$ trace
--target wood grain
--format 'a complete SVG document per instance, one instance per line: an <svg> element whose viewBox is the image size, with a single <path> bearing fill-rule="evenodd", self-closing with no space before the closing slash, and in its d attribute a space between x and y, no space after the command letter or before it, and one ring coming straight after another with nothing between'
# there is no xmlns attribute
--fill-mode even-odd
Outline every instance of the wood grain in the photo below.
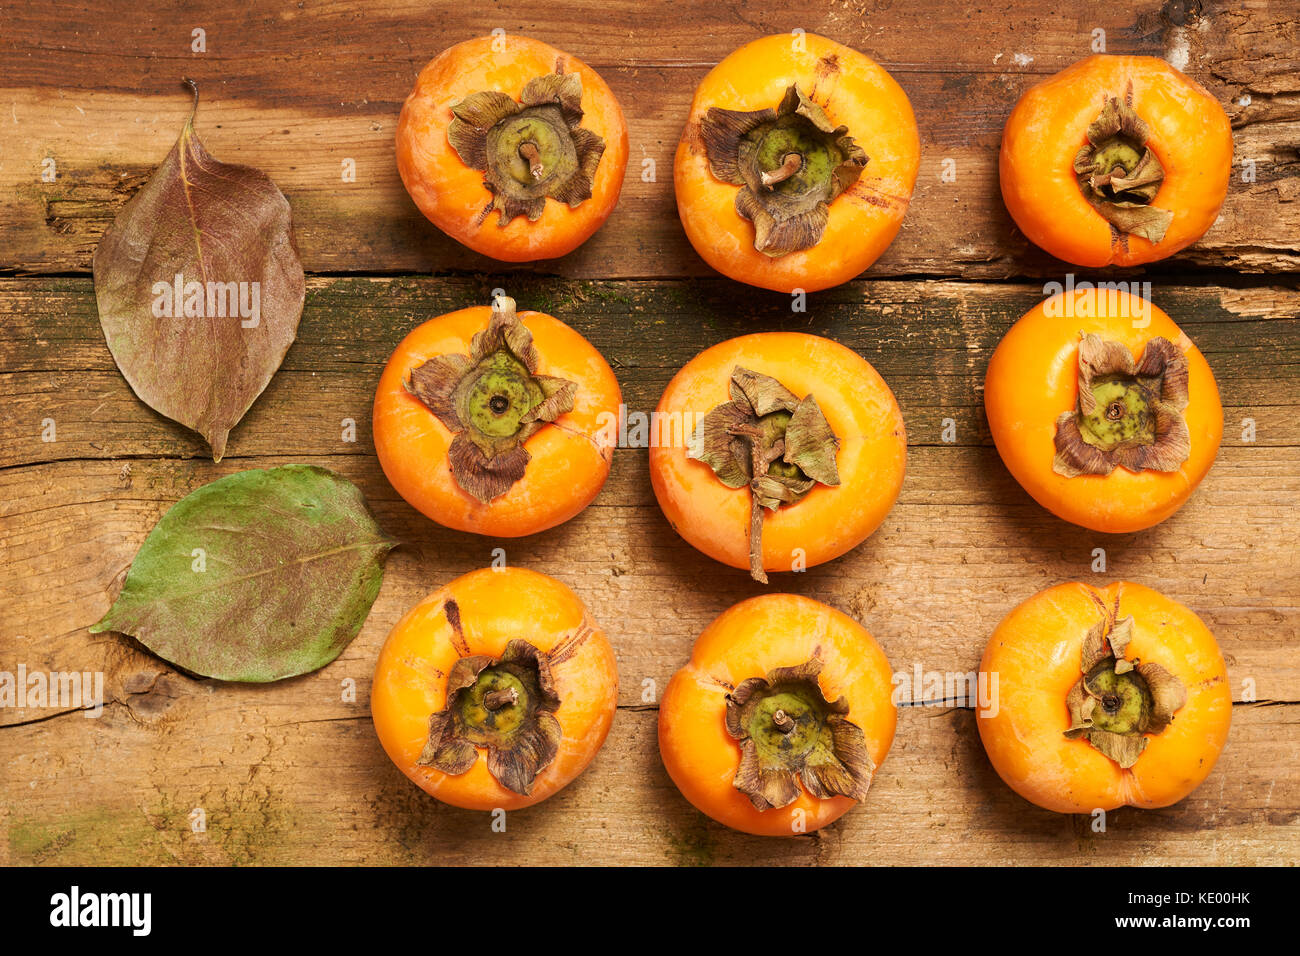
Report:
<svg viewBox="0 0 1300 956"><path fill-rule="evenodd" d="M104 670L110 702L101 718L0 710L0 749L5 765L0 862L615 862L670 863L1287 862L1299 852L1300 787L1291 746L1300 702L1293 533L1300 501L1299 292L1290 288L1157 287L1154 297L1201 346L1220 380L1229 428L1219 461L1187 507L1150 532L1111 537L1068 526L1045 513L1008 477L988 439L978 393L988 355L1006 328L1042 294L1040 286L946 282L858 282L811 299L807 315L779 314L763 294L716 281L588 282L487 277L312 279L299 338L268 391L233 435L229 459L213 466L197 438L139 404L110 363L86 278L0 280L0 389L11 412L0 425L0 499L5 530L0 579L7 620L0 669ZM1106 833L1028 806L1001 784L983 756L970 711L933 706L902 709L898 739L866 805L820 836L766 842L725 831L688 807L662 772L654 737L654 699L704 626L730 604L763 589L693 551L669 529L650 493L644 449L620 448L608 486L592 507L560 529L506 543L448 531L422 518L396 496L378 468L368 434L368 402L391 347L423 318L478 299L503 282L524 306L542 306L584 332L615 364L630 410L650 410L673 372L701 348L753 328L811 328L862 351L898 392L909 430L909 472L899 504L874 538L841 560L775 582L846 609L880 639L896 670L971 671L994 624L1024 597L1057 580L1131 578L1161 589L1201 613L1224 647L1237 706L1230 745L1208 781L1184 803L1156 813L1112 813ZM378 748L366 709L370 673L382 638L407 608L434 587L489 561L499 545L512 563L548 571L573 586L607 630L620 658L621 708L611 740L586 776L543 807L510 815L506 835L492 833L486 817L440 807L404 780ZM386 531L402 540L369 621L341 658L318 673L269 687L247 688L187 678L119 635L89 636L84 629L105 611L144 536L173 501L222 474L291 461L326 464L360 484ZM189 812L204 808L207 832L190 832ZM1243 443L1237 422L1255 419L1256 441ZM1090 571L1095 547L1107 551L1106 574ZM342 419L357 421L357 442L342 442ZM55 419L57 441L40 441L43 419ZM955 443L940 438L945 417L956 420ZM341 699L344 679L356 681L355 702Z"/></svg>
<svg viewBox="0 0 1300 956"><path fill-rule="evenodd" d="M599 69L626 109L631 151L622 201L603 230L574 254L519 271L601 278L709 275L680 230L672 189L671 162L695 85L712 66L748 39L796 28L825 34L871 54L894 73L912 101L923 142L918 187L900 235L870 274L999 277L1056 275L1063 266L1025 241L1004 210L997 187L997 155L1003 123L1024 89L1091 52L1094 29L1105 30L1106 51L1169 57L1215 94L1233 120L1237 160L1227 201L1218 222L1199 243L1153 271L1227 268L1248 272L1295 272L1300 265L1300 28L1288 0L1143 2L1085 17L1045 0L942 7L927 0L857 0L808 3L798 21L750 2L723 9L701 0L655 6L623 0L601 4L598 18L580 1L494 5L490 14L462 5L393 2L290 7L270 14L219 2L156 4L150 17L117 15L112 0L73 5L24 5L0 14L0 191L14 200L0 205L0 271L86 272L94 245L117 211L171 148L190 107L179 77L193 75L204 94L196 129L215 157L264 169L286 193L294 210L297 238L308 272L447 272L493 269L492 262L461 247L423 220L401 186L391 154L397 114L422 65L451 43L499 28L526 33L565 49ZM205 29L207 53L191 53L191 30ZM342 160L356 162L356 182L342 183ZM57 180L41 182L41 163L56 162ZM941 181L944 160L955 163L955 182ZM1242 180L1249 160L1254 182Z"/></svg>
<svg viewBox="0 0 1300 956"><path fill-rule="evenodd" d="M1300 596L1295 571L1300 502L1300 28L1289 0L1172 0L1082 11L1041 0L995 0L975 8L923 0L812 0L798 13L760 3L508 2L484 6L420 2L248 4L163 0L142 16L116 0L0 6L0 639L0 670L102 671L107 685L103 715L0 707L0 864L347 863L949 864L1294 863L1299 857ZM764 589L692 550L666 525L650 490L645 449L620 448L603 494L575 520L542 535L502 542L445 530L417 514L390 488L375 459L368 415L378 375L396 342L423 319L487 299L496 287L579 328L615 366L630 411L649 412L673 373L701 349L742 332L795 328L830 336L867 356L898 394L909 434L908 475L897 507L869 542L837 561L774 582L848 611L875 634L898 672L973 670L993 626L1024 597L1058 580L1140 580L1193 607L1221 641L1236 702L1230 743L1206 783L1174 808L1110 813L1105 830L1030 806L1002 784L983 755L971 710L941 705L902 708L897 739L864 804L818 835L768 841L725 830L688 806L657 758L655 699L702 629L727 606ZM997 193L1000 127L1023 90L1088 53L1099 28L1110 52L1165 56L1207 87L1232 117L1237 158L1223 214L1200 243L1137 277L1206 354L1221 387L1227 429L1218 462L1185 509L1150 531L1110 537L1064 524L1039 508L1007 474L990 442L980 394L985 366L1002 333L1069 269L1029 245L1013 226ZM834 37L879 59L910 95L922 136L922 168L900 237L863 279L808 298L807 307L715 277L687 244L676 215L670 163L694 86L717 61L751 38L797 28ZM505 834L492 832L488 816L443 807L406 781L381 752L368 716L369 681L380 644L404 611L436 586L490 561L497 546L511 563L549 572L573 587L608 631L621 667L620 707L609 742L583 777L545 804L509 815ZM203 92L197 131L215 157L265 169L289 197L310 286L299 337L272 383L232 435L227 459L214 466L197 436L155 414L133 396L103 344L88 267L102 231L170 149L190 107L180 76L194 76ZM401 540L369 620L340 658L319 672L262 688L186 677L121 635L90 635L154 522L183 495L227 473L294 461L328 465L359 484L385 530ZM391 149L397 113L421 66L447 45L500 27L559 45L599 70L625 105L632 151L621 202L605 228L570 257L509 271L456 245L419 216L397 177ZM207 52L191 52L193 30L204 30ZM356 182L341 181L343 160L355 161Z"/></svg>

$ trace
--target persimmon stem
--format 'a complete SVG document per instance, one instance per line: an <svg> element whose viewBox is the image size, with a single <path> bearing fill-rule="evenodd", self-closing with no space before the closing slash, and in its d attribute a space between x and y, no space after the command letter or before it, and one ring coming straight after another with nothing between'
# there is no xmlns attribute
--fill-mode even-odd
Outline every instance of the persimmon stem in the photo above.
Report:
<svg viewBox="0 0 1300 956"><path fill-rule="evenodd" d="M795 728L795 721L783 710L779 709L772 715L772 721L775 727L783 734L789 734Z"/></svg>
<svg viewBox="0 0 1300 956"><path fill-rule="evenodd" d="M496 711L516 703L519 696L517 690L512 687L487 693L483 698L484 707L490 711Z"/></svg>
<svg viewBox="0 0 1300 956"><path fill-rule="evenodd" d="M525 141L519 146L518 151L521 157L529 163L530 173L537 180L542 179L544 168L539 151L535 143Z"/></svg>
<svg viewBox="0 0 1300 956"><path fill-rule="evenodd" d="M762 173L760 179L761 183L769 189L795 175L803 167L803 157L798 152L787 152L783 158L782 165L776 169Z"/></svg>
<svg viewBox="0 0 1300 956"><path fill-rule="evenodd" d="M761 538L762 534L763 515L759 495L759 481L766 472L773 459L768 459L762 447L762 430L749 424L729 427L728 432L734 435L748 439L751 455L750 567L751 577L760 583L768 584L768 578L763 567Z"/></svg>

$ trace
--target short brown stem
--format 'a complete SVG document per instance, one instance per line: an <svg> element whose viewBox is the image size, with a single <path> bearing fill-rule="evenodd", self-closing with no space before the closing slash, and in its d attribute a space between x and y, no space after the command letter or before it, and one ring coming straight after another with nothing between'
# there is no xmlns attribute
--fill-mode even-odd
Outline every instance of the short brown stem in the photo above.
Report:
<svg viewBox="0 0 1300 956"><path fill-rule="evenodd" d="M761 183L770 189L775 185L788 179L799 171L803 164L803 158L798 152L788 152L783 158L782 165L776 169L761 174L760 179Z"/></svg>
<svg viewBox="0 0 1300 956"><path fill-rule="evenodd" d="M783 734L789 734L795 727L795 721L783 710L778 709L772 716L772 721L775 727Z"/></svg>
<svg viewBox="0 0 1300 956"><path fill-rule="evenodd" d="M483 696L484 707L490 711L495 711L514 704L518 701L518 693L513 687L490 692Z"/></svg>
<svg viewBox="0 0 1300 956"><path fill-rule="evenodd" d="M531 142L524 142L519 147L518 151L521 157L529 163L530 172L534 179L540 180L544 172L544 167L542 163L540 153L536 145Z"/></svg>
<svg viewBox="0 0 1300 956"><path fill-rule="evenodd" d="M751 504L750 527L750 566L751 578L760 583L768 584L768 578L763 567L761 537L762 537L763 509L759 500L758 485L760 479L767 471L771 461L767 461L762 446L762 431L754 425L739 425L728 427L728 433L749 439L751 455Z"/></svg>

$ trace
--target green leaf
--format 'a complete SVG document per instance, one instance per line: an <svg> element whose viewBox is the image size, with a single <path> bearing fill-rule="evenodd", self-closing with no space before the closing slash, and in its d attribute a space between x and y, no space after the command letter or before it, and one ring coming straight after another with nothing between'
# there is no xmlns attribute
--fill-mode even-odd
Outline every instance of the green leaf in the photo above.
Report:
<svg viewBox="0 0 1300 956"><path fill-rule="evenodd" d="M203 435L216 462L223 458L229 433L269 383L295 338L305 298L305 275L293 240L290 206L268 175L251 167L217 162L203 147L195 132L192 113L171 152L146 184L124 207L99 242L93 257L94 286L101 323L110 352L135 394L155 411Z"/></svg>
<svg viewBox="0 0 1300 956"><path fill-rule="evenodd" d="M378 593L383 578L383 557L397 543L385 536L375 522L360 491L352 483L328 469L302 464L247 471L224 477L193 492L171 508L149 534L133 562L120 595L105 617L90 628L92 634L110 630L131 635L160 657L192 673L227 681L269 682L315 670L332 661L357 634Z"/></svg>

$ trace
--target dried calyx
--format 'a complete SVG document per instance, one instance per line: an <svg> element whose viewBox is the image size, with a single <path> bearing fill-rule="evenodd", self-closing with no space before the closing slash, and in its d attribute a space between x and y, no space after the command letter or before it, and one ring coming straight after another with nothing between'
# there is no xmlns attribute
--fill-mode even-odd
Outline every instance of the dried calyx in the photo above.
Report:
<svg viewBox="0 0 1300 956"><path fill-rule="evenodd" d="M875 769L862 729L845 718L850 708L844 697L829 702L817 681L823 663L815 657L798 666L774 669L765 676L744 680L727 698L725 723L728 733L741 744L741 761L733 781L734 787L747 795L756 810L783 808L798 798L801 784L812 796L823 799L838 795L864 800Z"/></svg>
<svg viewBox="0 0 1300 956"><path fill-rule="evenodd" d="M856 182L869 159L848 133L847 126L833 126L823 109L792 84L777 108L748 112L711 107L701 121L700 128L712 174L719 179L742 187L735 199L736 212L755 224L754 249L774 258L814 246L821 240L828 219L830 202Z"/></svg>
<svg viewBox="0 0 1300 956"><path fill-rule="evenodd" d="M488 327L473 336L470 355L450 354L435 357L410 370L403 385L455 434L447 454L453 479L465 491L484 504L505 493L523 477L530 455L523 445L529 437L573 408L577 383L561 378L536 374L539 359L530 333L516 315L514 299L502 295L494 300Z"/></svg>
<svg viewBox="0 0 1300 956"><path fill-rule="evenodd" d="M477 760L479 747L487 750L487 770L503 787L523 795L530 794L535 777L555 759L563 732L554 714L560 705L547 655L526 640L513 639L498 659L480 655L459 658L448 676L445 708L430 715L428 740L417 763L454 775L466 773Z"/></svg>
<svg viewBox="0 0 1300 956"><path fill-rule="evenodd" d="M782 505L798 502L818 483L835 487L840 481L836 460L839 442L812 394L800 399L773 378L736 366L729 381L731 400L712 409L700 422L690 440L687 457L705 462L725 485L734 489L749 485L751 496L750 552L751 574L755 580L766 583L761 546L763 508L774 511Z"/></svg>
<svg viewBox="0 0 1300 956"><path fill-rule="evenodd" d="M1147 745L1149 736L1163 732L1186 701L1186 688L1180 680L1161 665L1126 659L1125 652L1132 637L1133 617L1116 619L1115 612L1103 608L1102 618L1090 630L1084 641L1081 657L1081 677L1065 698L1071 724L1064 734L1069 739L1084 739L1124 769L1132 767Z"/></svg>
<svg viewBox="0 0 1300 956"><path fill-rule="evenodd" d="M1078 150L1073 166L1080 187L1086 199L1111 225L1114 234L1134 234L1155 244L1162 240L1173 217L1172 211L1150 205L1160 188L1165 172L1160 160L1148 144L1149 128L1132 107L1133 90L1130 83L1124 101L1116 97L1108 97L1100 114L1087 130L1088 143Z"/></svg>
<svg viewBox="0 0 1300 956"><path fill-rule="evenodd" d="M524 88L519 102L499 91L478 91L451 105L453 117L447 129L448 140L466 166L485 171L485 186L494 196L481 213L480 222L494 209L499 211L498 225L503 227L520 214L533 221L542 217L548 196L575 208L592 195L594 178L605 147L604 139L580 125L583 117L581 80L578 74L561 72L557 63L557 72L532 79Z"/></svg>
<svg viewBox="0 0 1300 956"><path fill-rule="evenodd" d="M1078 398L1075 410L1062 413L1056 422L1054 471L1069 478L1084 474L1107 475L1118 465L1134 472L1145 470L1177 471L1190 455L1190 434L1183 415L1189 400L1188 365L1182 350L1162 336L1149 340L1136 363L1127 345L1089 333L1082 336L1078 351Z"/></svg>

